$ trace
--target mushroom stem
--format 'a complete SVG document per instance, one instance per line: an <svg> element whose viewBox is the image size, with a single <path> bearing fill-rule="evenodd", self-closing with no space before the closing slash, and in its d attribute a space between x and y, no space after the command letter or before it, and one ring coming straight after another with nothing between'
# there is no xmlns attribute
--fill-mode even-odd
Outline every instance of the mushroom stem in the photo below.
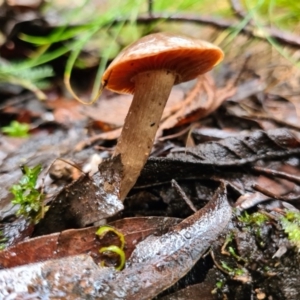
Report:
<svg viewBox="0 0 300 300"><path fill-rule="evenodd" d="M114 156L120 155L123 166L123 176L121 182L119 197L122 201L136 182L145 163L151 151L155 137L162 115L165 106L177 75L167 70L154 70L137 74L134 78L135 84L135 90L133 99L123 127L122 132L115 149Z"/></svg>

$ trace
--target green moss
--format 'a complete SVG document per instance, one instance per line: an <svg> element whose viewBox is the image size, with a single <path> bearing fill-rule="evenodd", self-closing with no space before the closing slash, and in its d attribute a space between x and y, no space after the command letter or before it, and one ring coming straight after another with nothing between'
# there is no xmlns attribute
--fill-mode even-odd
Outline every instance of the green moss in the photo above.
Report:
<svg viewBox="0 0 300 300"><path fill-rule="evenodd" d="M284 231L287 235L289 240L294 245L299 249L300 249L300 213L298 212L291 211L287 211L284 217L281 218L280 221Z"/></svg>
<svg viewBox="0 0 300 300"><path fill-rule="evenodd" d="M254 214L249 214L245 211L246 212L243 212L241 216L238 216L238 220L245 224L246 225L255 225L260 226L269 220L268 216L265 215L265 214L258 212L252 213Z"/></svg>
<svg viewBox="0 0 300 300"><path fill-rule="evenodd" d="M13 185L10 191L14 196L12 203L15 205L20 205L16 215L20 216L21 215L28 219L35 224L38 223L41 218L43 218L44 214L47 209L43 203L44 197L45 195L36 188L36 184L38 176L41 171L41 165L38 165L32 168L25 165L21 167L23 175L18 184Z"/></svg>

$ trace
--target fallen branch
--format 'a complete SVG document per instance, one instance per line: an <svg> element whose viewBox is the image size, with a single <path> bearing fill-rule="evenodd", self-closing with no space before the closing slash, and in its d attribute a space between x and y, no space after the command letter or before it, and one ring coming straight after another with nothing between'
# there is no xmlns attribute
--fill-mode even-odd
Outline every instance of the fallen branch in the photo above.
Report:
<svg viewBox="0 0 300 300"><path fill-rule="evenodd" d="M152 13L152 16L147 15L138 17L135 21L139 24L147 24L159 21L176 22L189 22L199 24L204 24L213 26L217 28L224 29L233 29L239 25L239 22L236 22L219 18L208 16L204 16L185 14L179 14L171 16L164 14L158 14ZM300 36L284 31L275 28L265 27L261 30L258 30L252 26L247 26L243 28L242 27L241 32L251 37L262 39L266 39L268 37L275 39L279 42L292 46L300 47ZM117 24L123 22L130 22L130 19L118 19L112 24ZM111 23L108 25L112 25Z"/></svg>
<svg viewBox="0 0 300 300"><path fill-rule="evenodd" d="M238 18L243 19L247 17L247 15L242 6L239 0L230 0L230 4L232 9L234 13Z"/></svg>

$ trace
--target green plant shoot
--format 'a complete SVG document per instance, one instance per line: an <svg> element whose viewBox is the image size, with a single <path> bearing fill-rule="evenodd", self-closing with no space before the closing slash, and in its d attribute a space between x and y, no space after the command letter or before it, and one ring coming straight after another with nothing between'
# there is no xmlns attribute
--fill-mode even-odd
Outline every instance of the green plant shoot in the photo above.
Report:
<svg viewBox="0 0 300 300"><path fill-rule="evenodd" d="M30 219L34 224L38 223L41 218L43 218L45 212L47 208L43 204L44 194L35 188L38 176L41 171L41 165L38 165L32 168L27 167L25 164L22 168L23 175L18 184L12 186L10 190L14 197L12 204L20 206L17 212L17 216L23 216Z"/></svg>
<svg viewBox="0 0 300 300"><path fill-rule="evenodd" d="M125 240L124 235L118 231L114 228L108 225L104 225L97 230L95 234L102 238L109 232L113 233L114 234L119 238L120 242L120 246L112 245L111 245L107 247L103 247L99 249L99 252L107 255L108 256L113 255L117 255L119 258L119 264L114 268L117 270L121 270L124 268L125 262L125 251L124 253ZM105 267L105 263L103 260L100 265Z"/></svg>
<svg viewBox="0 0 300 300"><path fill-rule="evenodd" d="M28 134L30 128L28 124L24 123L20 123L17 121L12 121L8 126L2 127L2 132L6 134L11 137L27 137L29 136L29 132Z"/></svg>

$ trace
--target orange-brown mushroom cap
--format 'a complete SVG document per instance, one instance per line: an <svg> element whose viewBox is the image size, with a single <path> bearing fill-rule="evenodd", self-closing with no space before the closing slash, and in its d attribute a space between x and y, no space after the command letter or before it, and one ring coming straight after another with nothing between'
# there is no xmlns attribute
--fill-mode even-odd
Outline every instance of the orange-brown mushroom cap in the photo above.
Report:
<svg viewBox="0 0 300 300"><path fill-rule="evenodd" d="M102 79L102 83L106 88L119 93L134 93L135 85L134 78L136 74L152 70L164 69L177 74L175 84L191 80L198 76L207 72L210 70L223 59L224 55L221 49L214 45L204 41L176 35L164 33L155 33L142 38L125 48L114 60L109 66L103 75Z"/></svg>

